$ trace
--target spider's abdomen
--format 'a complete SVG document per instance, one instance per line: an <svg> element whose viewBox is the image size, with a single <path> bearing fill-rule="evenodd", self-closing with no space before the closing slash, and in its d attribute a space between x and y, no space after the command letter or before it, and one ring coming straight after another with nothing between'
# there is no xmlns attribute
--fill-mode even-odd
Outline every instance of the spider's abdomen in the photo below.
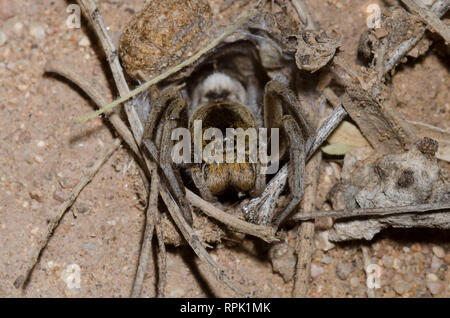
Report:
<svg viewBox="0 0 450 318"><path fill-rule="evenodd" d="M251 143L256 141L257 135L256 122L254 116L247 107L241 104L232 102L222 102L203 106L198 108L191 117L189 125L193 139L193 145L202 156L202 160L200 164L201 178L212 195L219 195L225 192L245 193L253 190L256 180L256 162L257 144Z"/></svg>

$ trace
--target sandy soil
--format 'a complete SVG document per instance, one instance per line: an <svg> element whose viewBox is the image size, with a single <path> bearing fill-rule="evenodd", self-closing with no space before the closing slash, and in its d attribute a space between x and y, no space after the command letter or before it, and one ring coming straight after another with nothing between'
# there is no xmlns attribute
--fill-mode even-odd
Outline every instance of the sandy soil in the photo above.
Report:
<svg viewBox="0 0 450 318"><path fill-rule="evenodd" d="M75 118L92 110L92 104L86 96L63 80L43 74L43 67L49 59L59 59L87 78L92 78L109 101L113 98L108 71L95 39L83 19L81 29L68 29L65 23L68 16L66 9L70 2L55 0L14 1L14 8L8 8L8 0L0 1L0 297L129 297L136 266L145 215L135 188L139 181L135 164L129 152L123 148L110 159L81 194L76 203L66 215L52 237L39 262L24 294L12 285L23 270L40 235L45 229L48 218L75 185L87 167L107 149L113 138L111 127L99 118L79 127L73 124ZM383 268L382 285L375 295L385 297L450 297L450 233L442 231L397 231L384 231L369 244L372 260ZM399 110L405 118L424 122L450 130L450 80L448 64L433 49L426 56L400 67L392 83ZM260 297L289 297L293 282L285 283L279 274L274 274L267 256L268 247L256 240L246 239L241 245L229 246L221 245L211 251L212 255L233 278L238 286ZM326 252L318 249L315 254L309 295L313 297L366 297L366 289L360 242L339 245ZM355 62L359 35L365 27L365 20L360 10L365 0L339 0L317 1L309 0L311 10L324 29L333 28L343 34L345 55L349 62ZM205 271L189 248L170 248L168 255L168 276L167 297L226 296L224 292L209 285ZM98 0L99 8L116 43L121 29L131 15L142 7L143 1ZM62 273L72 264L77 264L81 271L81 289L69 289ZM151 263L145 280L144 297L154 296L155 265Z"/></svg>

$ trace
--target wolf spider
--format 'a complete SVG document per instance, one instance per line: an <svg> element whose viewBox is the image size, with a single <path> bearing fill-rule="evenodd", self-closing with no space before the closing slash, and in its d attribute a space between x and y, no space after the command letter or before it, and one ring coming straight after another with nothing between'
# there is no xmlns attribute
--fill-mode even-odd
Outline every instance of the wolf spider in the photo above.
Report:
<svg viewBox="0 0 450 318"><path fill-rule="evenodd" d="M254 198L261 194L266 186L266 175L262 173L263 166L259 160L255 163L244 162L240 163L216 163L204 162L180 167L174 164L171 157L173 146L171 134L176 127L185 127L191 130L193 121L199 119L207 124L203 131L209 127L230 127L247 129L252 128L282 128L282 137L279 161L288 159L288 180L291 196L288 204L276 218L265 218L249 213L245 215L248 220L255 223L261 223L261 219L277 228L301 201L304 188L305 160L306 152L314 138L313 130L308 122L298 99L292 90L281 80L273 79L265 82L261 80L257 73L262 71L258 61L252 60L254 55L245 53L222 55L218 58L211 57L192 77L184 80L189 84L179 90L177 81L163 89L157 99L149 105L139 105L148 109L143 140L146 149L151 158L158 164L171 193L181 208L185 219L192 224L192 213L188 203L182 178L183 172L189 176L202 198L208 201L217 202L224 193L237 195L241 197L248 196ZM253 67L242 72L242 62L248 63Z"/></svg>

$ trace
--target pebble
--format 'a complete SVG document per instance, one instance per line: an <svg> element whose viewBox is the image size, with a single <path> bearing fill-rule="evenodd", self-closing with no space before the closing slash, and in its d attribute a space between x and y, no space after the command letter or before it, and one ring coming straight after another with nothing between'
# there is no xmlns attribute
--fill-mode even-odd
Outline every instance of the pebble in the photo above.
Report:
<svg viewBox="0 0 450 318"><path fill-rule="evenodd" d="M0 46L2 46L8 41L8 37L6 33L2 31L0 31Z"/></svg>
<svg viewBox="0 0 450 318"><path fill-rule="evenodd" d="M429 290L433 296L439 294L443 291L444 287L440 282L427 282L426 285Z"/></svg>
<svg viewBox="0 0 450 318"><path fill-rule="evenodd" d="M432 273L436 273L439 269L443 263L442 260L435 255L433 255L432 258L430 269Z"/></svg>
<svg viewBox="0 0 450 318"><path fill-rule="evenodd" d="M325 232L321 232L316 235L315 244L316 248L317 248L321 250L326 251L330 250L335 247L335 245L329 241L328 234L328 232L324 231Z"/></svg>
<svg viewBox="0 0 450 318"><path fill-rule="evenodd" d="M86 203L81 202L77 204L77 210L80 214L84 214L89 212L91 210L91 206L90 205Z"/></svg>
<svg viewBox="0 0 450 318"><path fill-rule="evenodd" d="M13 29L13 30L16 34L17 35L21 35L23 28L23 24L20 22L18 22L14 24Z"/></svg>
<svg viewBox="0 0 450 318"><path fill-rule="evenodd" d="M43 148L47 145L46 144L45 142L41 140L42 141L38 141L37 146L37 147L42 148Z"/></svg>
<svg viewBox="0 0 450 318"><path fill-rule="evenodd" d="M73 188L77 183L77 181L69 177L64 177L59 180L59 182L60 186L64 189Z"/></svg>
<svg viewBox="0 0 450 318"><path fill-rule="evenodd" d="M434 254L435 255L440 258L444 258L445 256L445 252L443 248L438 246L434 246L432 249L432 250Z"/></svg>
<svg viewBox="0 0 450 318"><path fill-rule="evenodd" d="M311 263L311 276L313 279L316 278L324 273L324 268L317 265L313 263L312 265Z"/></svg>
<svg viewBox="0 0 450 318"><path fill-rule="evenodd" d="M78 42L78 45L83 47L87 47L91 44L90 43L89 39L85 36Z"/></svg>
<svg viewBox="0 0 450 318"><path fill-rule="evenodd" d="M28 86L24 84L19 84L17 87L19 90L23 92L27 90L28 88Z"/></svg>
<svg viewBox="0 0 450 318"><path fill-rule="evenodd" d="M444 259L446 263L450 265L450 253L446 255Z"/></svg>
<svg viewBox="0 0 450 318"><path fill-rule="evenodd" d="M352 277L350 280L350 285L354 288L359 286L360 284L359 278L357 277Z"/></svg>
<svg viewBox="0 0 450 318"><path fill-rule="evenodd" d="M56 189L53 193L53 197L56 201L60 202L64 202L65 198L64 192L57 190Z"/></svg>
<svg viewBox="0 0 450 318"><path fill-rule="evenodd" d="M402 295L406 294L411 288L411 284L408 282L404 280L398 275L396 275L393 279L392 286L394 290L397 294Z"/></svg>
<svg viewBox="0 0 450 318"><path fill-rule="evenodd" d="M36 24L31 26L29 31L31 36L36 40L38 41L42 41L45 40L46 36L45 26L38 24Z"/></svg>
<svg viewBox="0 0 450 318"><path fill-rule="evenodd" d="M285 282L289 282L293 278L295 271L296 259L293 248L289 244L285 243L280 243L272 246L269 252L269 256L272 264L273 271L279 273L283 278Z"/></svg>
<svg viewBox="0 0 450 318"><path fill-rule="evenodd" d="M432 273L430 273L426 275L426 280L430 282L436 282L438 281L438 277L434 274Z"/></svg>
<svg viewBox="0 0 450 318"><path fill-rule="evenodd" d="M44 162L44 160L41 156L37 155L36 154L34 158L35 162L39 163L39 164Z"/></svg>
<svg viewBox="0 0 450 318"><path fill-rule="evenodd" d="M350 275L353 271L353 267L352 264L348 263L339 262L336 267L336 274L338 278L342 280L346 280Z"/></svg>
<svg viewBox="0 0 450 318"><path fill-rule="evenodd" d="M35 189L31 191L30 190L29 196L30 194L30 198L39 202L43 202L44 197L41 191L36 189Z"/></svg>
<svg viewBox="0 0 450 318"><path fill-rule="evenodd" d="M381 260L383 264L386 268L392 268L394 260L393 257L392 257L388 255L384 255L381 259Z"/></svg>
<svg viewBox="0 0 450 318"><path fill-rule="evenodd" d="M81 273L80 266L77 264L70 264L63 270L61 274L61 278L67 286L67 290L65 290L65 292L69 292L68 295L69 297L71 294L75 295L79 293L81 288Z"/></svg>
<svg viewBox="0 0 450 318"><path fill-rule="evenodd" d="M421 244L419 243L415 243L411 245L411 250L414 252L421 252L422 248L421 249Z"/></svg>
<svg viewBox="0 0 450 318"><path fill-rule="evenodd" d="M325 264L331 264L332 260L333 259L329 256L323 256L321 260L322 263Z"/></svg>
<svg viewBox="0 0 450 318"><path fill-rule="evenodd" d="M395 258L393 262L393 267L395 270L399 270L401 268L402 264L401 260L399 258Z"/></svg>

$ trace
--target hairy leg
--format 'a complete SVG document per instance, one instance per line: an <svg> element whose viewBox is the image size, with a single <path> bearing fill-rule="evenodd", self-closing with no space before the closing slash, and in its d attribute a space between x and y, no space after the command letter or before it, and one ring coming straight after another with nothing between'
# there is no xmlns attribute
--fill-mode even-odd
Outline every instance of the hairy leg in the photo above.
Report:
<svg viewBox="0 0 450 318"><path fill-rule="evenodd" d="M289 150L290 160L288 166L288 182L291 192L291 200L288 205L283 211L275 220L273 223L277 229L287 216L291 213L301 200L303 196L304 188L305 164L305 142L300 128L292 116L287 115L282 118L282 127L289 140Z"/></svg>

